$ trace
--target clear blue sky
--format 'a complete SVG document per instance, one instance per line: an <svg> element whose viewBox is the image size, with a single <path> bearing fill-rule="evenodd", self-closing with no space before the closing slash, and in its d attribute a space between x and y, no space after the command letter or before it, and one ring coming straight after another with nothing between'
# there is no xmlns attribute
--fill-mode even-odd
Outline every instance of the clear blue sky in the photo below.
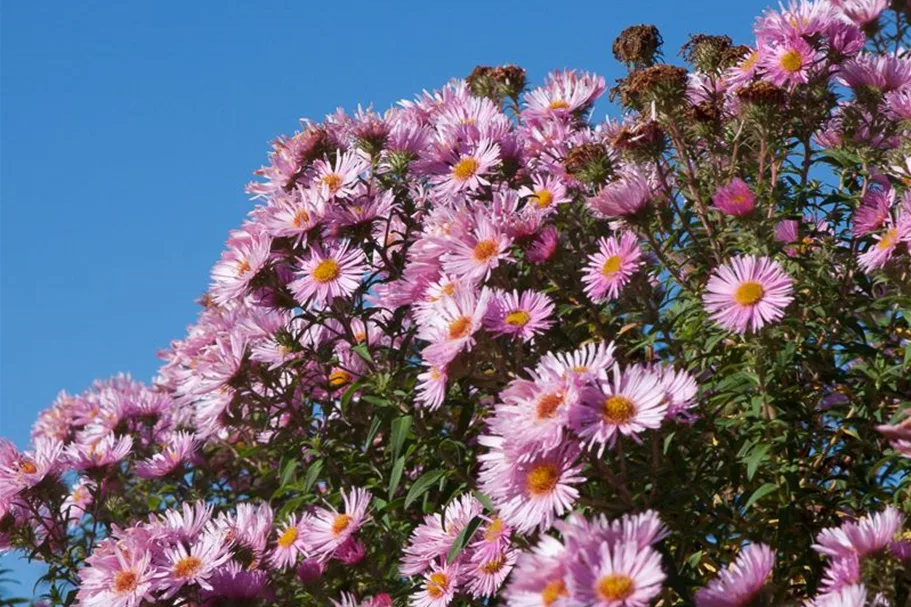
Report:
<svg viewBox="0 0 911 607"><path fill-rule="evenodd" d="M339 2L131 2L6 0L0 10L0 118L0 434L25 447L34 417L62 389L78 393L96 378L126 371L147 382L157 369L156 351L181 335L196 313L195 299L207 288L209 268L219 255L228 230L238 225L250 206L243 187L263 162L271 138L294 130L300 117L319 119L339 106L349 109L372 102L380 110L425 88L434 89L453 76L465 76L476 64L516 63L526 68L533 84L554 68L573 67L600 72L611 82L622 74L610 53L611 40L627 24L654 23L661 29L670 61L690 33L726 33L739 42L749 42L751 24L769 0L679 0L562 2L462 0L456 3L343 1ZM11 567L26 584L19 594L30 594L35 572L8 556L0 558L0 567Z"/></svg>

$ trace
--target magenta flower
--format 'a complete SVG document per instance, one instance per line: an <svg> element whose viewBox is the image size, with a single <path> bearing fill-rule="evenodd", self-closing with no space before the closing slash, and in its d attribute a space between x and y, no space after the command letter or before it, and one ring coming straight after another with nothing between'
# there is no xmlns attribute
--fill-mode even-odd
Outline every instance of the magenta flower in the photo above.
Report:
<svg viewBox="0 0 911 607"><path fill-rule="evenodd" d="M706 287L707 292L703 297L706 310L714 321L729 330L738 333L757 331L766 324L780 320L783 316L784 310L793 299L792 280L778 263L766 257L739 256L731 259L728 264L716 269Z"/></svg>
<svg viewBox="0 0 911 607"><path fill-rule="evenodd" d="M452 564L445 564L445 560L434 565L432 570L425 574L420 591L412 595L409 602L410 607L446 607L453 599L460 582L460 570L458 565Z"/></svg>
<svg viewBox="0 0 911 607"><path fill-rule="evenodd" d="M641 265L641 253L636 236L631 232L623 232L620 237L600 238L599 243L599 252L588 257L589 261L582 279L586 285L585 292L594 302L606 301L617 298L621 290L629 281Z"/></svg>
<svg viewBox="0 0 911 607"><path fill-rule="evenodd" d="M344 511L340 512L332 508L318 508L314 514L311 526L311 538L313 556L329 556L354 535L367 521L367 510L372 496L367 490L359 488L352 488L348 493L342 492Z"/></svg>
<svg viewBox="0 0 911 607"><path fill-rule="evenodd" d="M816 53L802 37L792 36L785 40L769 47L760 49L760 63L765 71L763 77L774 85L782 87L790 87L808 82L812 70L816 60Z"/></svg>
<svg viewBox="0 0 911 607"><path fill-rule="evenodd" d="M151 457L136 464L135 473L143 479L158 478L168 475L184 464L191 460L197 447L197 441L194 435L186 432L177 432L169 437L161 452L155 454Z"/></svg>
<svg viewBox="0 0 911 607"><path fill-rule="evenodd" d="M860 206L852 218L852 226L851 231L853 236L859 237L876 232L881 229L887 220L891 219L890 211L895 199L895 194L893 189L887 185L886 187L873 187L869 188L863 198Z"/></svg>
<svg viewBox="0 0 911 607"><path fill-rule="evenodd" d="M836 559L856 556L864 557L887 548L904 523L904 518L893 506L889 506L882 512L866 516L856 522L846 522L840 527L826 528L817 535L816 542L813 547L816 551Z"/></svg>
<svg viewBox="0 0 911 607"><path fill-rule="evenodd" d="M252 280L265 265L269 257L272 241L268 236L263 233L246 230L239 230L233 232L228 242L228 248L222 253L221 260L212 268L211 275L213 283L210 288L210 292L214 300L219 303L224 303L243 296Z"/></svg>
<svg viewBox="0 0 911 607"><path fill-rule="evenodd" d="M330 163L328 159L315 161L313 168L315 173L314 180L317 192L325 199L344 198L354 194L355 188L359 181L360 175L369 168L369 163L356 152L349 151L344 153L338 151L334 163Z"/></svg>
<svg viewBox="0 0 911 607"><path fill-rule="evenodd" d="M601 544L598 555L591 557L585 557L570 565L570 585L573 599L580 603L594 607L646 607L659 593L666 576L661 567L661 555L651 547L641 547L632 542L626 542L612 546L606 543Z"/></svg>
<svg viewBox="0 0 911 607"><path fill-rule="evenodd" d="M764 587L774 565L775 559L774 554L770 548L763 544L752 544L742 549L735 562L722 570L716 578L705 587L696 592L695 601L697 607L743 607L750 604L753 599Z"/></svg>
<svg viewBox="0 0 911 607"><path fill-rule="evenodd" d="M300 558L309 556L311 546L312 518L307 512L297 516L292 515L277 531L276 544L270 555L270 560L273 565L281 570L287 569L294 566Z"/></svg>
<svg viewBox="0 0 911 607"><path fill-rule="evenodd" d="M156 574L157 584L162 593L162 598L167 599L174 596L186 585L196 585L205 590L212 590L213 588L209 581L219 567L228 561L231 557L224 533L210 532L204 534L188 548L180 542L175 547L166 549L164 554L165 564L160 567Z"/></svg>
<svg viewBox="0 0 911 607"><path fill-rule="evenodd" d="M713 201L716 208L721 212L727 215L736 216L741 216L749 214L755 207L755 199L753 194L748 185L742 179L736 178L718 189L713 197Z"/></svg>
<svg viewBox="0 0 911 607"><path fill-rule="evenodd" d="M855 584L843 588L835 592L827 593L819 596L807 604L807 607L865 607L867 604L867 593L864 584Z"/></svg>
<svg viewBox="0 0 911 607"><path fill-rule="evenodd" d="M567 568L571 558L564 545L554 537L545 535L540 537L539 543L530 550L520 554L506 592L507 604L525 607L566 607L569 603L568 572Z"/></svg>
<svg viewBox="0 0 911 607"><path fill-rule="evenodd" d="M154 602L153 591L155 580L151 565L151 556L147 546L133 542L116 543L111 540L106 540L92 556L87 559L87 566L79 572L81 582L77 595L78 604L87 607L137 607L146 601ZM108 550L101 550L102 545Z"/></svg>
<svg viewBox="0 0 911 607"><path fill-rule="evenodd" d="M526 341L532 341L535 336L543 333L553 325L554 321L550 319L554 312L554 304L548 296L532 291L525 291L521 295L516 291L510 292L495 292L490 302L485 319L485 326L491 331L499 335L507 335Z"/></svg>
<svg viewBox="0 0 911 607"><path fill-rule="evenodd" d="M366 268L364 252L359 249L350 249L347 241L336 247L323 251L314 247L308 259L300 261L300 271L296 274L297 278L288 285L292 292L299 302L307 302L311 297L318 302L327 302L337 297L346 297L352 294L359 286Z"/></svg>
<svg viewBox="0 0 911 607"><path fill-rule="evenodd" d="M512 240L491 222L483 218L478 223L473 235L467 235L463 238L455 241L453 250L448 259L443 263L443 269L454 278L462 278L472 282L486 279L490 274L491 270L497 267L502 260L508 259L508 250Z"/></svg>
<svg viewBox="0 0 911 607"><path fill-rule="evenodd" d="M500 149L499 145L488 140L482 140L471 150L457 155L448 166L445 173L434 178L434 182L442 195L454 196L467 190L472 192L490 183L489 179L485 175L500 163Z"/></svg>
<svg viewBox="0 0 911 607"><path fill-rule="evenodd" d="M607 218L627 217L637 214L645 208L652 199L652 190L647 178L636 167L630 167L622 173L618 179L605 185L594 197L588 199L587 204L599 216Z"/></svg>
<svg viewBox="0 0 911 607"><path fill-rule="evenodd" d="M33 450L20 453L13 444L5 439L0 438L0 501L7 501L17 494L37 485L49 475L55 474L59 471L64 453L63 444L58 440L40 437L35 440Z"/></svg>

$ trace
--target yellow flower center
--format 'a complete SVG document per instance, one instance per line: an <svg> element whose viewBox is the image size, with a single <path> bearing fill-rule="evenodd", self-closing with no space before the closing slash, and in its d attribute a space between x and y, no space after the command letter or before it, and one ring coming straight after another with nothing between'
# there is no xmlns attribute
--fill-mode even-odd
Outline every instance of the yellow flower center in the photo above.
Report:
<svg viewBox="0 0 911 607"><path fill-rule="evenodd" d="M600 598L605 601L621 601L626 599L634 592L634 584L632 579L628 575L615 573L600 578L597 583L597 593Z"/></svg>
<svg viewBox="0 0 911 607"><path fill-rule="evenodd" d="M26 474L34 474L37 472L37 468L36 464L32 461L27 459L23 459L20 463L20 471Z"/></svg>
<svg viewBox="0 0 911 607"><path fill-rule="evenodd" d="M447 575L442 572L434 572L429 577L425 586L427 594L433 599L436 599L442 596L447 592L449 585L449 580Z"/></svg>
<svg viewBox="0 0 911 607"><path fill-rule="evenodd" d="M116 594L120 594L132 592L138 587L138 576L134 571L128 570L123 570L115 574L113 581L113 589Z"/></svg>
<svg viewBox="0 0 911 607"><path fill-rule="evenodd" d="M603 405L603 417L605 421L611 424L621 424L629 422L634 416L636 412L636 408L633 402L629 399L620 395L616 395L606 398Z"/></svg>
<svg viewBox="0 0 911 607"><path fill-rule="evenodd" d="M495 517L489 523L484 531L483 536L486 541L491 542L497 539L503 531L504 525L503 521L499 517Z"/></svg>
<svg viewBox="0 0 911 607"><path fill-rule="evenodd" d="M541 593L541 599L544 607L549 607L561 598L568 596L568 593L565 582L561 579L555 579L547 583Z"/></svg>
<svg viewBox="0 0 911 607"><path fill-rule="evenodd" d="M339 514L334 518L332 525L332 529L333 535L337 536L341 534L348 528L350 524L352 519L350 515L344 514Z"/></svg>
<svg viewBox="0 0 911 607"><path fill-rule="evenodd" d="M795 50L789 50L780 57L780 65L786 72L793 73L799 71L803 65L803 59L800 53Z"/></svg>
<svg viewBox="0 0 911 607"><path fill-rule="evenodd" d="M342 178L339 174L335 173L330 173L322 178L322 183L327 186L327 187L331 193L335 193L342 185Z"/></svg>
<svg viewBox="0 0 911 607"><path fill-rule="evenodd" d="M556 465L552 463L543 463L535 466L528 472L526 482L528 491L533 496L538 496L547 494L551 492L557 484L559 477L559 471Z"/></svg>
<svg viewBox="0 0 911 607"><path fill-rule="evenodd" d="M523 310L518 309L513 311L506 315L505 319L505 323L511 326L520 327L524 327L530 321L531 317L529 313Z"/></svg>
<svg viewBox="0 0 911 607"><path fill-rule="evenodd" d="M202 561L198 557L192 556L187 556L177 562L174 567L174 575L180 578L186 579L195 576L200 570L202 566Z"/></svg>
<svg viewBox="0 0 911 607"><path fill-rule="evenodd" d="M473 255L476 260L480 262L485 262L498 253L498 246L495 240L484 240L478 242L473 249Z"/></svg>
<svg viewBox="0 0 911 607"><path fill-rule="evenodd" d="M554 110L568 109L571 106L568 102L562 99L556 99L549 104L549 109Z"/></svg>
<svg viewBox="0 0 911 607"><path fill-rule="evenodd" d="M466 316L462 316L450 322L448 329L449 329L449 335L450 339L461 339L466 337L470 334L472 326L472 321L470 317Z"/></svg>
<svg viewBox="0 0 911 607"><path fill-rule="evenodd" d="M620 255L613 255L605 261L602 267L602 274L607 277L611 277L620 270L622 263L622 259Z"/></svg>
<svg viewBox="0 0 911 607"><path fill-rule="evenodd" d="M541 397L538 402L536 411L538 419L549 419L554 417L557 410L563 403L563 398L562 394L554 393L550 393Z"/></svg>
<svg viewBox="0 0 911 607"><path fill-rule="evenodd" d="M237 270L237 276L240 277L251 271L251 266L247 259L243 259L238 263Z"/></svg>
<svg viewBox="0 0 911 607"><path fill-rule="evenodd" d="M296 212L292 220L292 223L295 228L300 228L304 225L310 221L310 217L306 210L302 209L296 210Z"/></svg>
<svg viewBox="0 0 911 607"><path fill-rule="evenodd" d="M754 305L762 299L765 293L763 286L759 282L753 281L746 281L738 286L734 294L734 299L737 304L747 306Z"/></svg>
<svg viewBox="0 0 911 607"><path fill-rule="evenodd" d="M452 169L452 174L454 178L460 181L466 181L474 176L479 168L480 164L474 157L467 157L460 160Z"/></svg>
<svg viewBox="0 0 911 607"><path fill-rule="evenodd" d="M331 372L329 378L329 383L331 387L339 387L348 384L351 380L351 376L348 372L338 369Z"/></svg>
<svg viewBox="0 0 911 607"><path fill-rule="evenodd" d="M340 266L336 260L328 258L319 262L312 272L312 277L319 283L324 284L336 280L340 274Z"/></svg>
<svg viewBox="0 0 911 607"><path fill-rule="evenodd" d="M535 192L535 196L537 207L542 209L546 208L552 204L553 200L553 193L548 190L539 190Z"/></svg>
<svg viewBox="0 0 911 607"><path fill-rule="evenodd" d="M495 574L501 570L505 564L505 560L502 554L498 554L495 558L491 560L484 563L482 567L484 572L491 575Z"/></svg>
<svg viewBox="0 0 911 607"><path fill-rule="evenodd" d="M278 546L282 548L287 548L294 544L298 537L298 530L296 526L292 525L287 528L282 534L279 538L277 542Z"/></svg>
<svg viewBox="0 0 911 607"><path fill-rule="evenodd" d="M877 249L884 250L894 245L898 237L897 229L893 228L886 231L882 236L877 244Z"/></svg>

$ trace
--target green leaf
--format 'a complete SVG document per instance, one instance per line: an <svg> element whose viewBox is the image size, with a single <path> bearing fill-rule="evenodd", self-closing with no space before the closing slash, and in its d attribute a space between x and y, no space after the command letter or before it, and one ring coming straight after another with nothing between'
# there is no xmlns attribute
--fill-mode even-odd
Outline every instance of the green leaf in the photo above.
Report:
<svg viewBox="0 0 911 607"><path fill-rule="evenodd" d="M372 365L374 364L373 358L370 354L366 344L359 344L352 347L351 350L368 363Z"/></svg>
<svg viewBox="0 0 911 607"><path fill-rule="evenodd" d="M369 450L378 431L381 424L381 420L380 417L376 416L371 423L364 446L365 450Z"/></svg>
<svg viewBox="0 0 911 607"><path fill-rule="evenodd" d="M744 510L748 510L753 504L763 497L777 490L776 484L771 482L764 484L754 491L747 501L744 507Z"/></svg>
<svg viewBox="0 0 911 607"><path fill-rule="evenodd" d="M411 415L407 415L398 418L392 422L392 428L390 440L390 445L394 458L398 457L405 440L413 422Z"/></svg>
<svg viewBox="0 0 911 607"><path fill-rule="evenodd" d="M451 563L457 558L460 553L471 540L483 520L476 516L466 525L457 537L447 555L447 563Z"/></svg>
<svg viewBox="0 0 911 607"><path fill-rule="evenodd" d="M412 503L423 495L440 479L444 476L444 471L440 470L433 470L424 474L413 483L407 494L405 499L404 508L407 509Z"/></svg>
<svg viewBox="0 0 911 607"><path fill-rule="evenodd" d="M406 457L402 456L396 460L389 478L388 491L389 498L392 499L400 482L404 467Z"/></svg>
<svg viewBox="0 0 911 607"><path fill-rule="evenodd" d="M309 491L317 480L320 473L323 467L323 459L318 459L308 469L304 479L304 491Z"/></svg>
<svg viewBox="0 0 911 607"><path fill-rule="evenodd" d="M766 457L767 454L771 447L769 444L762 444L753 448L749 456L743 460L747 467L747 479L751 481L758 467Z"/></svg>
<svg viewBox="0 0 911 607"><path fill-rule="evenodd" d="M298 459L291 459L285 464L280 477L280 487L284 487L289 484L290 481L295 472L298 465Z"/></svg>
<svg viewBox="0 0 911 607"><path fill-rule="evenodd" d="M472 493L477 500L490 512L494 512L495 508L490 498L483 493L477 490L472 491Z"/></svg>

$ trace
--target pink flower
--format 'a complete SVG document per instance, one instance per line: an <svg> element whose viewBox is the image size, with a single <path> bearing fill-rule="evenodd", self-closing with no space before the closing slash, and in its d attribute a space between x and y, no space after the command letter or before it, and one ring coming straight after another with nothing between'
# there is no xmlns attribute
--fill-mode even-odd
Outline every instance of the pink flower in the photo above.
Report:
<svg viewBox="0 0 911 607"><path fill-rule="evenodd" d="M167 599L174 596L187 584L197 585L204 590L213 590L209 580L218 568L229 560L231 555L223 533L209 532L204 534L187 549L183 543L178 543L175 547L166 549L164 553L165 562L159 569L156 575L159 588L163 591L162 598Z"/></svg>
<svg viewBox="0 0 911 607"><path fill-rule="evenodd" d="M565 546L554 537L543 535L538 544L529 551L520 554L505 595L509 605L515 605L521 607L565 607L569 605L568 573L567 569L570 559Z"/></svg>
<svg viewBox="0 0 911 607"><path fill-rule="evenodd" d="M816 542L813 547L816 551L834 558L842 558L855 556L864 557L875 553L887 547L904 524L904 518L893 506L889 506L882 512L866 516L856 522L846 522L841 527L826 528L817 535Z"/></svg>
<svg viewBox="0 0 911 607"><path fill-rule="evenodd" d="M471 150L456 155L451 164L447 165L447 172L434 178L434 182L438 187L441 195L454 196L466 190L473 192L481 187L491 184L485 175L500 163L500 146L488 140L482 140Z"/></svg>
<svg viewBox="0 0 911 607"><path fill-rule="evenodd" d="M853 215L851 232L853 236L859 237L876 232L891 218L890 211L895 199L895 194L893 189L887 185L886 187L873 187L869 188L863 198L860 206Z"/></svg>
<svg viewBox="0 0 911 607"><path fill-rule="evenodd" d="M666 576L662 570L660 554L650 547L640 547L630 541L610 547L607 543L602 544L596 557L584 557L570 566L570 583L573 599L580 603L594 607L645 607L658 595Z"/></svg>
<svg viewBox="0 0 911 607"><path fill-rule="evenodd" d="M571 201L571 197L567 195L566 187L560 179L550 174L534 174L532 178L532 185L519 188L518 195L527 199L527 203L540 210L554 211L557 206Z"/></svg>
<svg viewBox="0 0 911 607"><path fill-rule="evenodd" d="M111 540L106 540L87 560L87 566L79 572L81 582L77 594L78 604L84 607L137 607L146 601L155 602L152 593L155 579L151 567L151 556L147 548L134 542L116 543ZM108 549L103 551L102 546Z"/></svg>
<svg viewBox="0 0 911 607"><path fill-rule="evenodd" d="M437 302L425 325L420 328L419 337L430 342L429 346L425 348L423 355L426 361L438 367L444 367L463 350L470 350L474 343L474 335L481 327L487 311L490 291L484 288L479 295L472 290L464 289L455 293L454 297L448 297Z"/></svg>
<svg viewBox="0 0 911 607"><path fill-rule="evenodd" d="M344 512L339 512L333 508L328 509L318 508L314 515L311 527L311 542L314 556L329 556L357 532L366 521L366 514L372 496L367 490L359 488L353 488L347 493L341 492L344 505Z"/></svg>
<svg viewBox="0 0 911 607"><path fill-rule="evenodd" d="M531 342L535 336L543 333L552 326L554 321L549 319L554 311L554 304L546 295L532 291L525 291L521 295L516 291L511 292L495 292L489 305L485 321L485 326L494 333L500 335L507 335Z"/></svg>
<svg viewBox="0 0 911 607"><path fill-rule="evenodd" d="M542 264L549 260L556 251L559 245L559 233L556 227L552 226L546 226L536 237L526 251L526 257L528 261L534 264Z"/></svg>
<svg viewBox="0 0 911 607"><path fill-rule="evenodd" d="M409 605L413 607L446 607L453 599L460 581L459 577L460 573L457 565L441 562L433 567L432 571L426 573L420 590L410 598Z"/></svg>
<svg viewBox="0 0 911 607"><path fill-rule="evenodd" d="M296 516L292 515L277 532L276 544L271 553L270 558L271 563L276 567L283 570L294 566L301 556L305 557L309 556L311 542L312 524L312 517L306 513Z"/></svg>
<svg viewBox="0 0 911 607"><path fill-rule="evenodd" d="M605 78L584 72L577 72L573 70L565 70L551 73L544 87L532 90L525 96L526 106L522 116L527 120L544 120L552 118L558 118L562 119L570 116L575 112L586 109L593 102L604 92L606 85Z"/></svg>
<svg viewBox="0 0 911 607"><path fill-rule="evenodd" d="M197 441L194 435L187 432L177 432L169 437L161 452L154 454L151 458L137 462L135 471L138 476L145 479L162 477L171 473L184 464L191 460L197 447Z"/></svg>
<svg viewBox="0 0 911 607"><path fill-rule="evenodd" d="M784 310L793 299L792 280L778 263L766 257L757 258L749 255L732 258L729 263L716 269L706 287L707 292L703 297L706 310L715 322L736 333L744 333L750 330L757 331L766 324L780 320L783 316Z"/></svg>
<svg viewBox="0 0 911 607"><path fill-rule="evenodd" d="M618 179L607 184L593 197L589 198L587 202L590 208L599 216L607 218L628 217L636 214L643 210L652 198L652 190L647 178L634 166L624 171Z"/></svg>
<svg viewBox="0 0 911 607"><path fill-rule="evenodd" d="M774 554L770 548L763 544L752 544L742 549L735 562L720 572L717 578L710 582L708 586L697 591L695 597L696 607L743 607L749 604L765 585L774 565L775 559Z"/></svg>
<svg viewBox="0 0 911 607"><path fill-rule="evenodd" d="M209 290L215 301L222 304L244 295L251 281L265 265L269 257L272 241L268 236L262 233L245 230L234 231L228 242L228 249L222 253L221 260L212 268L211 275L213 282Z"/></svg>
<svg viewBox="0 0 911 607"><path fill-rule="evenodd" d="M316 161L313 166L315 175L314 180L316 189L322 197L326 199L347 197L353 194L359 181L360 174L369 168L368 162L356 152L350 151L345 153L337 152L334 164L330 163L328 159Z"/></svg>
<svg viewBox="0 0 911 607"><path fill-rule="evenodd" d="M791 36L786 40L768 47L761 48L760 64L765 70L763 77L774 85L782 87L790 87L808 82L810 74L816 60L816 52L801 37Z"/></svg>
<svg viewBox="0 0 911 607"><path fill-rule="evenodd" d="M613 446L619 434L635 438L645 430L659 428L665 417L667 409L664 390L657 375L640 366L634 366L622 372L615 365L612 380L603 380L596 386L589 387L583 394L580 404L571 411L571 424L582 440L590 446L599 445L599 457L607 445Z"/></svg>
<svg viewBox="0 0 911 607"><path fill-rule="evenodd" d="M84 470L108 466L122 461L131 451L133 447L133 438L129 435L118 437L113 434L109 434L102 439L87 443L74 443L66 447L65 452L66 457L71 467L76 470Z"/></svg>
<svg viewBox="0 0 911 607"><path fill-rule="evenodd" d="M517 554L515 550L510 549L496 554L474 553L465 569L466 589L474 598L493 597L513 568L517 558Z"/></svg>
<svg viewBox="0 0 911 607"><path fill-rule="evenodd" d="M741 216L749 214L755 207L755 198L748 185L742 179L736 178L718 189L713 197L713 201L716 208L721 212L727 215L736 216Z"/></svg>
<svg viewBox="0 0 911 607"><path fill-rule="evenodd" d="M869 246L865 252L859 255L858 262L861 268L866 272L871 272L884 266L888 263L897 247L903 240L907 240L908 236L901 229L902 226L888 225L880 234L874 235L875 242Z"/></svg>
<svg viewBox="0 0 911 607"><path fill-rule="evenodd" d="M816 598L811 602L807 604L807 607L865 607L867 604L867 593L864 584L856 584L842 588L838 591L821 595Z"/></svg>
<svg viewBox="0 0 911 607"><path fill-rule="evenodd" d="M620 237L600 238L599 243L599 252L588 257L589 261L582 279L586 285L584 290L587 296L596 302L606 301L617 298L621 290L629 281L641 265L641 253L636 236L631 232L623 232Z"/></svg>
<svg viewBox="0 0 911 607"><path fill-rule="evenodd" d="M40 437L34 440L34 450L19 453L13 444L5 439L0 438L0 501L8 500L18 494L37 485L48 476L55 474L59 471L63 452L63 443L54 439Z"/></svg>
<svg viewBox="0 0 911 607"><path fill-rule="evenodd" d="M417 401L432 411L438 408L444 401L447 391L447 384L448 378L445 367L441 367L436 365L429 365L417 377L418 383L416 387L417 393Z"/></svg>
<svg viewBox="0 0 911 607"><path fill-rule="evenodd" d="M328 302L337 297L348 297L359 287L366 268L364 253L359 249L349 249L349 244L346 240L340 245L325 251L314 247L308 259L300 261L300 270L297 274L297 279L288 285L292 292L299 302L307 302L311 297L318 302Z"/></svg>
<svg viewBox="0 0 911 607"><path fill-rule="evenodd" d="M453 277L466 279L470 281L479 281L488 277L492 269L496 268L502 260L508 259L508 250L512 240L491 222L485 219L480 219L473 234L456 240L454 244L454 249L447 260L443 264L443 269Z"/></svg>

